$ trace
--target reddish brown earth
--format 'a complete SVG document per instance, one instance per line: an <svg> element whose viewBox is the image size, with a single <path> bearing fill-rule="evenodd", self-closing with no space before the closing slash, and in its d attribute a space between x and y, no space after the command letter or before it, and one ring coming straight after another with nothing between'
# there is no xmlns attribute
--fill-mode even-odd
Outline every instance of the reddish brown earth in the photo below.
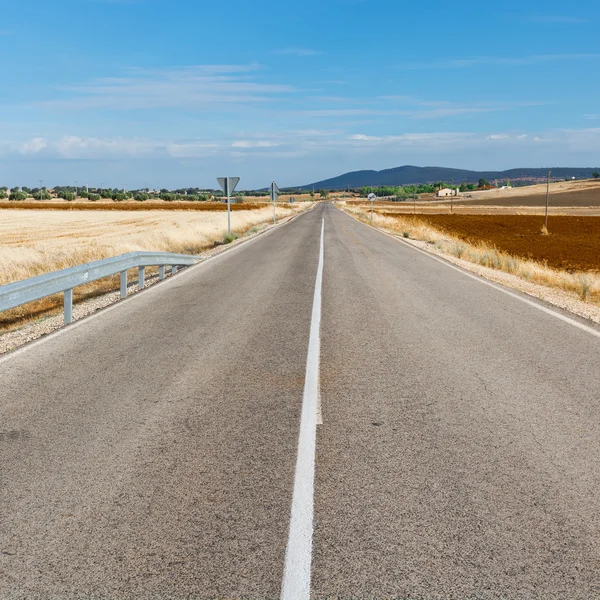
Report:
<svg viewBox="0 0 600 600"><path fill-rule="evenodd" d="M600 188L593 189L583 189L571 191L551 192L549 203L550 206L570 207L585 206L600 206ZM497 206L505 206L509 207L518 206L545 206L546 198L543 194L525 194L509 197L500 197L480 198L469 200L460 200L460 205Z"/></svg>
<svg viewBox="0 0 600 600"><path fill-rule="evenodd" d="M568 270L591 270L600 271L600 217L551 216L548 225L549 235L543 235L541 231L544 221L544 217L525 215L458 215L402 215L403 219L417 219L449 234L472 243L483 242L511 255L547 263L551 267ZM386 216L397 217L396 213L381 212Z"/></svg>

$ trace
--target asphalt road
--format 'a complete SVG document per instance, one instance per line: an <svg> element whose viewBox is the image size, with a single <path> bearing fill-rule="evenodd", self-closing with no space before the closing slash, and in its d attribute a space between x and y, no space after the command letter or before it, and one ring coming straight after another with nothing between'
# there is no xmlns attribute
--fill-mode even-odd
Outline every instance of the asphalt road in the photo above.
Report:
<svg viewBox="0 0 600 600"><path fill-rule="evenodd" d="M323 423L316 427L311 598L600 599L600 338L351 219L327 203L295 220L0 361L0 599L162 598L278 598L281 592L290 517L322 225L324 220L324 253L320 337L320 407Z"/></svg>

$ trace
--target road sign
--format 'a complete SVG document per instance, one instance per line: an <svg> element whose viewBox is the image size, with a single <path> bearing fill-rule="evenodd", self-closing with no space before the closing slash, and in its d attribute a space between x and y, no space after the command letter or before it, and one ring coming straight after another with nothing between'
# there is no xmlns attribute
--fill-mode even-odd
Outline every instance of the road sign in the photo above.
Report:
<svg viewBox="0 0 600 600"><path fill-rule="evenodd" d="M228 227L228 236L231 236L231 215L230 196L234 191L240 179L239 177L218 177L217 180L224 193L224 194L227 199Z"/></svg>
<svg viewBox="0 0 600 600"><path fill-rule="evenodd" d="M228 199L234 191L240 179L239 177L218 177L217 180L224 193L224 194Z"/></svg>
<svg viewBox="0 0 600 600"><path fill-rule="evenodd" d="M372 202L376 200L377 196L374 193L370 193L368 196L368 200Z"/></svg>
<svg viewBox="0 0 600 600"><path fill-rule="evenodd" d="M273 181L270 187L270 191L271 201L273 202L274 210L274 224L276 224L276 202L280 191L276 183L274 182Z"/></svg>
<svg viewBox="0 0 600 600"><path fill-rule="evenodd" d="M270 189L271 200L275 202L280 192L279 188L275 182L272 182Z"/></svg>

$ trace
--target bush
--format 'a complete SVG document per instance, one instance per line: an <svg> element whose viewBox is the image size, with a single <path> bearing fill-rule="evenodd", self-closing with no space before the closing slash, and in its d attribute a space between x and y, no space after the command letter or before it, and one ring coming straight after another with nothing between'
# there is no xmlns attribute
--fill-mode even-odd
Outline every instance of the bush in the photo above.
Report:
<svg viewBox="0 0 600 600"><path fill-rule="evenodd" d="M75 193L70 191L64 191L62 194L62 198L67 201L74 201L76 198Z"/></svg>
<svg viewBox="0 0 600 600"><path fill-rule="evenodd" d="M161 192L160 197L162 200L167 201L173 201L177 200L177 196L175 193L169 192Z"/></svg>
<svg viewBox="0 0 600 600"><path fill-rule="evenodd" d="M236 196L233 198L233 202L237 204L240 204L244 202L244 197L242 196Z"/></svg>
<svg viewBox="0 0 600 600"><path fill-rule="evenodd" d="M102 189L100 192L100 196L105 199L109 199L113 197L113 194L111 190L109 189Z"/></svg>
<svg viewBox="0 0 600 600"><path fill-rule="evenodd" d="M9 196L8 195L7 191L3 190L0 190L0 199L5 199Z"/></svg>
<svg viewBox="0 0 600 600"><path fill-rule="evenodd" d="M33 198L36 200L47 200L51 199L51 197L50 193L46 190L38 190L37 192L33 193ZM21 192L24 193L26 192Z"/></svg>
<svg viewBox="0 0 600 600"><path fill-rule="evenodd" d="M21 201L26 200L28 196L27 193L20 190L16 190L18 191L11 191L10 200L17 201Z"/></svg>
<svg viewBox="0 0 600 600"><path fill-rule="evenodd" d="M124 201L128 199L128 197L126 193L122 192L117 192L112 194L112 199L117 202Z"/></svg>
<svg viewBox="0 0 600 600"><path fill-rule="evenodd" d="M88 197L90 201L95 201L93 202L100 200L101 197L100 194L94 193L90 193Z"/></svg>
<svg viewBox="0 0 600 600"><path fill-rule="evenodd" d="M228 244L232 242L239 237L239 235L235 233L232 232L231 234L226 234L223 239L223 243L226 244Z"/></svg>
<svg viewBox="0 0 600 600"><path fill-rule="evenodd" d="M147 193L143 192L140 192L134 195L134 199L137 201L145 201L149 199L149 195Z"/></svg>

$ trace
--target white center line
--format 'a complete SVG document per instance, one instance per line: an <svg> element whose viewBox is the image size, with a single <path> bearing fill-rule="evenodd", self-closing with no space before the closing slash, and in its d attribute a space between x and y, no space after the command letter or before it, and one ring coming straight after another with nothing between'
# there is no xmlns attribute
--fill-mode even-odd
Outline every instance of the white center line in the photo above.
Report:
<svg viewBox="0 0 600 600"><path fill-rule="evenodd" d="M290 525L281 595L281 600L308 600L310 595L314 502L314 482L318 393L320 350L321 295L323 274L324 252L324 219L322 219L319 260L314 293L304 390L291 513Z"/></svg>

